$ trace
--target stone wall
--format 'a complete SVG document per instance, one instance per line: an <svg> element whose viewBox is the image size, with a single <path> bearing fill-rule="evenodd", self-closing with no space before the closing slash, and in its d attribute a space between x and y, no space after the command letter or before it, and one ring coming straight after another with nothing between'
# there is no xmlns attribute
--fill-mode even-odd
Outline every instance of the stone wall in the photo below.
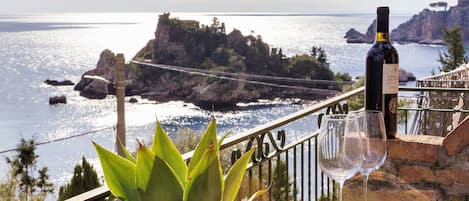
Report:
<svg viewBox="0 0 469 201"><path fill-rule="evenodd" d="M372 173L368 186L368 201L380 200L393 201L465 201L469 200L469 118L466 118L460 125L445 137L421 135L400 135L397 139L388 141L388 157L385 163L381 169ZM364 200L363 181L362 176L358 176L346 183L344 194L345 198L352 201Z"/></svg>

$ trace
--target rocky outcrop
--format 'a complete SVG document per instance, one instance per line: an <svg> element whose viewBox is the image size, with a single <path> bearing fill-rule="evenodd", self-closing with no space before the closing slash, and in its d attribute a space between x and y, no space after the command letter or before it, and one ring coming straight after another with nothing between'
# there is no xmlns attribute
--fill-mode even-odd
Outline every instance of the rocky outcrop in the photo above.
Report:
<svg viewBox="0 0 469 201"><path fill-rule="evenodd" d="M348 31L345 36L347 43L373 43L375 38L376 28L376 20L374 20L370 26L368 28L366 33L364 35L353 28Z"/></svg>
<svg viewBox="0 0 469 201"><path fill-rule="evenodd" d="M49 98L49 105L64 104L68 103L67 102L66 96L62 95L63 96L54 96Z"/></svg>
<svg viewBox="0 0 469 201"><path fill-rule="evenodd" d="M413 73L409 72L407 72L407 71L403 69L399 69L399 82L405 82L412 81L416 81L416 78Z"/></svg>
<svg viewBox="0 0 469 201"><path fill-rule="evenodd" d="M74 90L80 91L80 95L92 99L103 99L107 97L106 95L115 94L116 73L117 64L116 57L112 51L108 50L104 50L101 54L99 60L95 69L85 72L82 76L80 81L75 85ZM126 95L137 95L141 93L141 84L137 83L137 77L135 72L130 66L126 68L125 76L126 82Z"/></svg>
<svg viewBox="0 0 469 201"><path fill-rule="evenodd" d="M72 81L68 80L60 81L54 80L50 80L48 79L44 81L44 83L52 86L71 86L75 85Z"/></svg>
<svg viewBox="0 0 469 201"><path fill-rule="evenodd" d="M403 43L435 44L444 44L442 27L451 28L457 26L461 27L461 32L464 43L469 44L469 7L464 0L458 6L452 7L447 11L437 11L425 9L418 14L413 16L410 20L400 25L391 32L391 39L396 42ZM351 28L346 34L347 42L350 43L372 43L374 40L374 36L376 28L375 20L364 35Z"/></svg>

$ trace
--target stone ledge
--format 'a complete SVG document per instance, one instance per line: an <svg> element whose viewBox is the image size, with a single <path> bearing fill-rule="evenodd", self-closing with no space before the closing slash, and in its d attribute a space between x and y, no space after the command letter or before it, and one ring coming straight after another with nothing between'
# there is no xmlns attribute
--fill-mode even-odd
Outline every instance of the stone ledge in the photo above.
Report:
<svg viewBox="0 0 469 201"><path fill-rule="evenodd" d="M438 161L439 149L443 143L444 137L433 136L423 135L397 135L396 139L388 140L388 158L391 159L407 160L421 162L437 163Z"/></svg>
<svg viewBox="0 0 469 201"><path fill-rule="evenodd" d="M469 170L458 168L451 168L439 170L432 170L428 167L416 166L402 166L399 171L401 176L406 182L415 184L423 182L438 183L438 184L449 185L456 184L469 185Z"/></svg>
<svg viewBox="0 0 469 201"><path fill-rule="evenodd" d="M454 156L461 152L462 151L464 147L469 145L469 117L468 117L462 122L452 131L447 135L443 142L443 145L445 149L447 154L450 156Z"/></svg>

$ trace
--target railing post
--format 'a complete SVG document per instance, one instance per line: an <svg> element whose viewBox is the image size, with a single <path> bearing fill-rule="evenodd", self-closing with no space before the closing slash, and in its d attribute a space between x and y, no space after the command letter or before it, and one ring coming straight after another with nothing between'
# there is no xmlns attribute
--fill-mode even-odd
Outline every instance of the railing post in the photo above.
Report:
<svg viewBox="0 0 469 201"><path fill-rule="evenodd" d="M117 81L116 85L117 109L117 123L116 144L116 148L117 152L120 156L124 156L124 152L120 144L119 145L120 142L124 148L126 146L125 133L125 59L123 54L117 54Z"/></svg>

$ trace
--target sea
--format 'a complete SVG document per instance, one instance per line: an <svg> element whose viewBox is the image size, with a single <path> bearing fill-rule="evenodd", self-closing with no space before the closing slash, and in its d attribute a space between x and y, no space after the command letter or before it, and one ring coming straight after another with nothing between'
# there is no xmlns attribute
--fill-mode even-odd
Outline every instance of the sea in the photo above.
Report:
<svg viewBox="0 0 469 201"><path fill-rule="evenodd" d="M79 96L79 92L73 90L73 86L53 87L43 83L45 79L63 80L68 79L77 83L84 72L95 67L101 51L108 49L116 53L123 53L128 60L154 36L159 13L44 13L37 14L0 15L0 151L6 151L15 148L21 138L29 139L33 138L38 142L50 142L42 145L37 145L37 168L48 167L51 179L57 188L69 180L73 174L73 167L84 156L101 172L99 163L91 142L94 141L112 150L115 146L115 131L112 127L116 125L116 100L114 96L109 96L103 100L90 100ZM196 20L207 25L211 24L214 17L225 24L227 33L236 28L246 35L260 35L271 47L280 48L289 56L308 53L313 46L320 46L326 51L332 70L350 74L354 77L364 74L365 56L371 44L347 44L344 37L347 30L354 28L361 32L365 32L375 15L361 14L330 14L252 13L171 13L172 17ZM219 133L232 130L234 135L302 109L314 103L296 100L264 100L254 103L243 103L232 109L221 111L203 110L192 104L178 101L162 103L139 99L139 104L126 104L127 145L133 149L137 138L145 142L151 142L157 118L171 137L177 140L176 132L181 128L188 128L202 132L211 116L217 118ZM395 44L400 56L400 67L420 77L428 76L433 69L437 69L439 65L437 61L439 52L446 50L444 46L411 44L402 45ZM314 131L317 127L314 117L288 125L288 139L293 140ZM15 156L15 152L0 153L0 178L6 179L8 165L3 158ZM50 106L48 102L49 96L66 95L68 104ZM392 15L390 21L391 29L411 18L411 15ZM83 136L55 142L51 142L57 139L83 134Z"/></svg>

